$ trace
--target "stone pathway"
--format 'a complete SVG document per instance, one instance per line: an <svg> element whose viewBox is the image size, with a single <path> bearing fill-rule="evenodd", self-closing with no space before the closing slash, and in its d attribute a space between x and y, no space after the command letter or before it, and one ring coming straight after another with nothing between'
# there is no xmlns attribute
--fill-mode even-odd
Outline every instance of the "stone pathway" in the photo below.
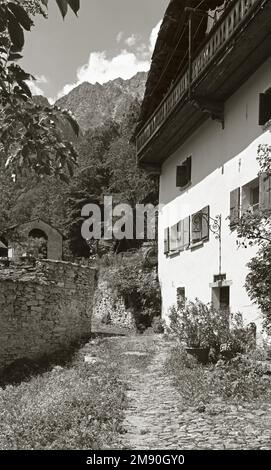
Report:
<svg viewBox="0 0 271 470"><path fill-rule="evenodd" d="M242 406L226 404L219 413L208 410L203 414L193 409L187 409L183 411L182 399L165 370L165 362L170 350L171 344L165 341L162 336L131 336L122 338L114 338L109 340L113 348L119 349L120 367L123 372L123 378L128 384L128 407L126 411L124 425L126 432L123 437L123 448L135 450L146 449L178 449L182 450L191 449L271 449L271 404L255 403L242 404Z"/></svg>

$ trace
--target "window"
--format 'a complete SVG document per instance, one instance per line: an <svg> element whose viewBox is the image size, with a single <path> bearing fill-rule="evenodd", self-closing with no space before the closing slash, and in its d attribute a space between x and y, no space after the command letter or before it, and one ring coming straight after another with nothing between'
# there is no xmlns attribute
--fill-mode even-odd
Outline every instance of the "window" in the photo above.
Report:
<svg viewBox="0 0 271 470"><path fill-rule="evenodd" d="M259 179L259 204L260 210L264 211L271 210L271 176L266 174L262 174Z"/></svg>
<svg viewBox="0 0 271 470"><path fill-rule="evenodd" d="M260 197L260 193L259 178L256 178L256 179L247 184L248 185L243 186L242 191L242 213L243 215L246 211L257 212L259 209Z"/></svg>
<svg viewBox="0 0 271 470"><path fill-rule="evenodd" d="M255 212L259 210L259 184L257 184L257 186L251 189L251 205L253 212Z"/></svg>
<svg viewBox="0 0 271 470"><path fill-rule="evenodd" d="M185 287L180 287L178 288L177 289L177 306L180 307L183 305L186 299Z"/></svg>
<svg viewBox="0 0 271 470"><path fill-rule="evenodd" d="M269 121L271 120L271 88L264 93L259 94L259 125L264 125Z"/></svg>
<svg viewBox="0 0 271 470"><path fill-rule="evenodd" d="M185 218L187 219L182 220L178 223L177 232L177 250L182 251L183 251L189 247L190 243L190 217Z"/></svg>
<svg viewBox="0 0 271 470"><path fill-rule="evenodd" d="M192 244L196 244L200 242L205 241L209 239L209 206L206 207L192 216L191 227L191 238Z"/></svg>
<svg viewBox="0 0 271 470"><path fill-rule="evenodd" d="M224 287L216 287L212 289L212 301L213 307L217 310L222 310L229 311L230 305L230 289L229 285Z"/></svg>
<svg viewBox="0 0 271 470"><path fill-rule="evenodd" d="M180 188L184 188L191 183L191 176L192 162L192 158L190 157L184 161L182 165L178 166L177 165L176 176L176 186Z"/></svg>

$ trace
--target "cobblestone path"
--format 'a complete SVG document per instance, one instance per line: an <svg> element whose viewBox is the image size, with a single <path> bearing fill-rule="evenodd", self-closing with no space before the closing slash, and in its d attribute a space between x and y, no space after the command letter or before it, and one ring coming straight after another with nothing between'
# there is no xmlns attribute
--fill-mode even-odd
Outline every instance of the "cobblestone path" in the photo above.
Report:
<svg viewBox="0 0 271 470"><path fill-rule="evenodd" d="M202 413L192 408L183 410L182 400L165 369L165 361L170 351L171 343L165 341L162 336L132 336L112 340L112 347L119 349L120 366L123 371L123 376L128 384L128 407L126 411L124 425L126 432L123 437L123 448L135 450L146 449L178 449L182 450L191 449L271 449L271 404L245 403L237 405L225 404L219 412L209 411Z"/></svg>

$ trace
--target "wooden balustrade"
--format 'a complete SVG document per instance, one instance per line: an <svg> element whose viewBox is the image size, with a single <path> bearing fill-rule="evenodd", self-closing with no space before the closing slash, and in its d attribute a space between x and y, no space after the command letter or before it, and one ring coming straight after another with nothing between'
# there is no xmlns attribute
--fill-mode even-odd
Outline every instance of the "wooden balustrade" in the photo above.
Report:
<svg viewBox="0 0 271 470"><path fill-rule="evenodd" d="M210 32L207 39L198 54L192 62L192 86L210 64L226 46L237 30L248 17L253 15L254 8L262 0L232 0L230 5L221 16ZM137 153L139 154L160 128L171 114L175 108L181 101L186 94L189 88L189 73L187 69L180 77L171 90L167 94L153 114L146 123L137 136Z"/></svg>

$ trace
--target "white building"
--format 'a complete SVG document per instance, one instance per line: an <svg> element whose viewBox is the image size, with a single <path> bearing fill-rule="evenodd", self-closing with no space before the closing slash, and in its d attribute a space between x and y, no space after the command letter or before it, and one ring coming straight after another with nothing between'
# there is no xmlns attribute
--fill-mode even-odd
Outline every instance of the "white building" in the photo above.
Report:
<svg viewBox="0 0 271 470"><path fill-rule="evenodd" d="M176 0L172 0L168 8L157 43L142 110L142 117L137 138L138 163L152 172L160 174L160 203L165 205L160 214L159 233L159 273L162 291L164 319L168 314L169 308L177 302L178 296L184 296L192 300L198 298L206 303L213 301L216 306L229 306L232 311L242 311L246 323L255 322L260 328L261 314L251 301L244 286L248 270L247 264L257 251L256 247L238 248L234 222L241 213L251 207L253 211L260 207L271 208L271 180L258 177L257 151L259 144L271 144L271 57L271 0L230 0L218 20L207 34L206 30L196 33L204 13L185 11ZM219 228L212 225L217 216L221 216L221 258L219 240L216 235ZM220 1L211 0L203 2L205 11L222 5ZM177 33L171 29L169 21L173 17L182 25ZM188 60L189 36L192 61ZM174 37L174 42L169 49L170 38ZM197 50L192 46L197 40ZM189 31L189 15L191 20Z"/></svg>

